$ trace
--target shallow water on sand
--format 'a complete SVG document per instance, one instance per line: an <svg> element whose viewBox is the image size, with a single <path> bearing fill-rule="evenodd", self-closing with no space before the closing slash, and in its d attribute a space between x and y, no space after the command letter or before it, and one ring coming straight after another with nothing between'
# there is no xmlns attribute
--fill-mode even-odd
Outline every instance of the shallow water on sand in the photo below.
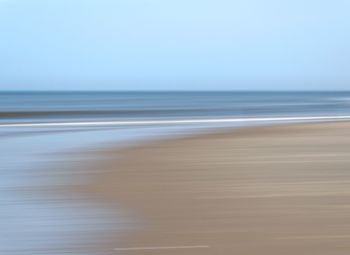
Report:
<svg viewBox="0 0 350 255"><path fill-rule="evenodd" d="M87 172L80 166L93 159L94 153L108 146L126 146L171 135L183 135L198 129L198 127L172 127L150 127L119 129L92 129L36 128L0 129L0 160L1 164L0 193L0 254L16 255L41 254L76 254L92 255L111 254L103 249L103 242L111 235L116 236L123 234L132 227L132 219L124 208L117 210L102 202L92 201L87 197L63 194L66 187L83 183L96 173ZM80 152L88 152L88 156Z"/></svg>
<svg viewBox="0 0 350 255"><path fill-rule="evenodd" d="M68 196L55 191L83 180L79 178L82 169L71 167L80 161L84 162L84 158L77 155L71 157L61 152L70 152L80 147L94 142L94 138L88 141L89 133L63 132L29 134L30 130L21 130L17 135L11 130L11 136L1 136L0 141L0 159L1 163L0 196L1 205L0 216L0 254L18 255L23 254L91 254L91 247L98 246L99 242L95 237L108 234L115 234L126 229L128 220L124 217L121 209L119 213L109 207L105 204L90 200L86 197L70 195Z"/></svg>

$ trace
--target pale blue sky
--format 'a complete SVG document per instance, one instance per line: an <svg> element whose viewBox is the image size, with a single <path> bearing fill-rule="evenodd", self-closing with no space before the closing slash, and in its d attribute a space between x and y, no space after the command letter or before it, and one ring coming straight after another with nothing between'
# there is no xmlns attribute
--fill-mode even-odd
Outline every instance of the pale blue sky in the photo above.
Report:
<svg viewBox="0 0 350 255"><path fill-rule="evenodd" d="M0 0L0 89L15 90L67 90L103 89L112 90L161 90L165 89L190 90L202 89L245 90L296 90L300 89L313 90L346 90L350 89L350 0L141 0Z"/></svg>

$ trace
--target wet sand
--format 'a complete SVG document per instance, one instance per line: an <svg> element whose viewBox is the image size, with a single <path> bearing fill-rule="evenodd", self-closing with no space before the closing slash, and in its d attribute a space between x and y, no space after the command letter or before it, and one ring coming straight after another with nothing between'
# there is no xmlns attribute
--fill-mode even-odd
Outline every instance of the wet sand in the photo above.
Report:
<svg viewBox="0 0 350 255"><path fill-rule="evenodd" d="M349 254L350 250L350 123L346 122L330 123L296 124L260 127L250 127L221 131L217 133L157 142L124 150L112 149L102 152L104 159L88 167L104 172L84 190L96 198L126 209L136 221L132 230L120 241L120 236L111 241L110 247L104 247L113 254L186 254L195 255L199 254L278 255L314 255L332 255Z"/></svg>

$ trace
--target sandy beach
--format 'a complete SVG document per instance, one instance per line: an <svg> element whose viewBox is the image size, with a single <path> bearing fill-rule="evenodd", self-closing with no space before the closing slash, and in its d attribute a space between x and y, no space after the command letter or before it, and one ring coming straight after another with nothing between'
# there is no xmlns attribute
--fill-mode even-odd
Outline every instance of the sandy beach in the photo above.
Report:
<svg viewBox="0 0 350 255"><path fill-rule="evenodd" d="M159 141L122 150L112 149L101 152L104 159L93 164L89 164L89 168L99 169L104 173L83 189L95 198L126 209L137 221L130 232L126 234L120 242L120 235L106 248L116 254L260 254L278 255L283 254L328 255L349 254L350 226L350 122L345 122L295 124L227 129L211 134L204 134L192 137Z"/></svg>

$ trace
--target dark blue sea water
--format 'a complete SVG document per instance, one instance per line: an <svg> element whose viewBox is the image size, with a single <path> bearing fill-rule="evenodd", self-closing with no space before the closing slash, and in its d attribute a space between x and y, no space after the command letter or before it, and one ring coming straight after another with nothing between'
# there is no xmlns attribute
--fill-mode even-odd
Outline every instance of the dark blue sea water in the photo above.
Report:
<svg viewBox="0 0 350 255"><path fill-rule="evenodd" d="M350 92L0 92L0 123L71 121L111 120L168 119L223 118L240 117L298 116L331 115L350 114Z"/></svg>

